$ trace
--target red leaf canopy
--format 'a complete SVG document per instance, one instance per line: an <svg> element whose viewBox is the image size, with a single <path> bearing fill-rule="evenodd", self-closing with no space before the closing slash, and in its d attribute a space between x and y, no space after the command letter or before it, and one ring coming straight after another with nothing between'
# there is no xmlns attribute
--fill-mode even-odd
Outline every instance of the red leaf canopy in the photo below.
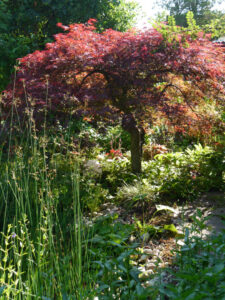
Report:
<svg viewBox="0 0 225 300"><path fill-rule="evenodd" d="M94 26L95 20L91 20L86 24L74 24L69 26L57 25L63 28L66 32L55 35L55 42L46 45L46 50L34 52L21 59L14 91L12 84L4 93L5 108L10 107L13 98L18 100L18 108L22 114L25 106L30 105L37 115L45 106L55 112L79 111L85 114L109 118L132 114L136 120L140 121L147 117L151 116L153 109L168 114L177 114L184 105L191 107L197 105L207 97L220 101L224 101L225 72L225 56L222 48L212 43L201 33L195 40L187 36L185 40L178 33L172 41L165 40L160 32L155 29L150 29L143 31L131 31L123 33L112 30L108 30L102 33L97 33Z"/></svg>

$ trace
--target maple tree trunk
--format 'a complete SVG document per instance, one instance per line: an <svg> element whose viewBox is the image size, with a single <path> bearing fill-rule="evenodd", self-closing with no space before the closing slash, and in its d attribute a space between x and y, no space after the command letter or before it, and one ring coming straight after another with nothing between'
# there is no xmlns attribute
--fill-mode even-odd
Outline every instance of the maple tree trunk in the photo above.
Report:
<svg viewBox="0 0 225 300"><path fill-rule="evenodd" d="M131 154L131 164L132 172L136 174L141 173L142 169L141 167L142 153L142 147L144 139L145 132L143 128L137 125L134 115L130 113L123 116L122 123L122 128L130 134L131 140L131 148L130 146Z"/></svg>
<svg viewBox="0 0 225 300"><path fill-rule="evenodd" d="M141 173L141 166L142 150L142 146L141 135L139 129L136 127L131 130L130 129L131 143L131 162L132 172L137 173Z"/></svg>

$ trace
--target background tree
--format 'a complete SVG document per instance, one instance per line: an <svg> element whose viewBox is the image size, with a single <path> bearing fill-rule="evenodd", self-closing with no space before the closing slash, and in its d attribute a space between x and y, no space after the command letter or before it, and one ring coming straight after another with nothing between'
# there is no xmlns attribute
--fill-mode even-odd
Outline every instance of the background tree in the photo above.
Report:
<svg viewBox="0 0 225 300"><path fill-rule="evenodd" d="M215 40L216 39L223 38L224 42L225 40L225 13L219 12L215 12L212 16L209 23L204 25L203 27L204 31L212 34L212 38Z"/></svg>
<svg viewBox="0 0 225 300"><path fill-rule="evenodd" d="M27 35L31 33L35 33L38 29L38 24L43 23L43 30L47 37L51 37L59 30L56 25L59 21L65 24L70 24L75 22L80 23L85 23L88 19L93 18L98 19L99 28L104 28L102 29L110 28L122 31L126 30L132 26L134 19L136 15L135 10L138 6L134 1L128 2L124 0L77 0L76 1L72 0L29 0L25 1L15 0L3 0L7 9L12 15L11 26L11 32L18 32L21 34Z"/></svg>
<svg viewBox="0 0 225 300"><path fill-rule="evenodd" d="M214 14L212 9L215 4L220 2L221 1L203 0L173 0L175 1L167 0L160 0L160 2L157 1L157 5L161 6L164 9L168 10L170 15L175 17L176 24L180 26L187 26L186 18L186 14L190 11L194 13L194 19L196 20L197 24L201 26L209 23L209 18L212 19Z"/></svg>
<svg viewBox="0 0 225 300"><path fill-rule="evenodd" d="M142 143L145 123L152 124L154 112L160 113L175 123L184 120L190 123L203 119L193 110L200 105L204 105L206 99L213 99L214 103L224 102L224 83L225 73L224 54L223 50L212 43L200 32L195 40L188 32L185 36L173 31L169 35L166 27L139 32L131 31L124 33L107 29L104 33L96 33L93 19L86 24L75 24L68 26L58 25L68 33L55 35L55 42L46 45L46 51L36 51L20 60L20 65L14 92L13 87L5 93L3 110L6 118L12 104L16 102L18 115L26 121L26 112L30 113L36 121L46 111L54 115L54 119L70 114L78 114L104 120L113 119L120 119L123 127L131 136L131 162L133 173L141 172Z"/></svg>
<svg viewBox="0 0 225 300"><path fill-rule="evenodd" d="M9 4L8 0L4 0L0 2L0 91L5 88L9 81L10 76L13 72L13 68L15 64L18 57L22 57L28 53L40 48L44 41L46 37L43 32L43 27L44 23L37 23L35 31L26 34L21 31L19 26L14 28L14 24L15 14L9 9L8 4Z"/></svg>
<svg viewBox="0 0 225 300"><path fill-rule="evenodd" d="M132 26L136 16L138 6L134 1L128 2L124 0L75 0L28 0L24 1L18 0L2 0L0 4L0 76L1 80L0 85L0 91L7 85L10 75L13 71L13 67L16 61L16 58L25 56L28 53L30 53L37 49L43 49L45 44L53 40L53 34L60 32L59 28L55 25L59 22L66 24L75 23L84 23L90 18L95 18L99 20L97 29L101 31L107 28L112 28L121 31L125 31Z"/></svg>

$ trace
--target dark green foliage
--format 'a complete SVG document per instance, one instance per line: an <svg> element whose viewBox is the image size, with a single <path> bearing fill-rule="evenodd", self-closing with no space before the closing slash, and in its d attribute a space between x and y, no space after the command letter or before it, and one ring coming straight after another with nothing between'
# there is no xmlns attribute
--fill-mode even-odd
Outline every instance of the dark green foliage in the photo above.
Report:
<svg viewBox="0 0 225 300"><path fill-rule="evenodd" d="M133 300L138 299L146 299L149 290L143 288L139 277L140 271L131 264L131 256L137 255L138 251L136 250L137 244L129 245L129 238L134 230L134 225L123 224L117 221L118 216L114 215L114 216L103 217L98 219L94 224L93 229L90 233L92 236L88 241L90 249L88 252L92 261L92 269L96 271L95 284L98 284L95 294L100 299L109 300L114 298L127 300L128 298Z"/></svg>
<svg viewBox="0 0 225 300"><path fill-rule="evenodd" d="M48 41L46 32L44 34L44 28L47 22L43 20L38 20L31 15L31 16L23 11L26 1L22 4L17 0L18 4L14 1L3 0L0 4L0 91L2 91L7 85L9 81L10 77L14 70L14 65L16 65L16 59L22 57L28 53L32 52L36 49L43 48L45 43ZM29 23L25 24L20 21L26 19L26 16L30 18L34 27L30 30Z"/></svg>
<svg viewBox="0 0 225 300"><path fill-rule="evenodd" d="M93 146L96 146L103 151L108 152L112 149L121 149L125 151L129 150L130 141L130 137L128 133L123 130L121 126L117 122L113 124L109 124L107 127L104 123L99 122L92 124L84 121L80 121L80 126L78 130L78 134L75 136L80 140L81 146L89 143ZM73 124L77 124L76 120Z"/></svg>
<svg viewBox="0 0 225 300"><path fill-rule="evenodd" d="M17 64L16 59L22 57L28 53L33 51L35 49L40 48L40 45L44 39L44 35L42 31L42 27L40 23L40 31L34 34L30 34L29 36L12 34L13 33L6 33L0 34L0 90L1 91L6 87L9 82L10 77L15 70L13 66Z"/></svg>
<svg viewBox="0 0 225 300"><path fill-rule="evenodd" d="M11 25L11 30L26 35L37 32L37 25L44 22L44 31L48 37L52 37L53 34L57 33L58 29L56 25L59 22L67 25L75 22L80 23L84 23L93 18L99 20L99 28L111 28L124 31L130 26L135 16L135 11L136 5L132 2L127 4L122 0L116 0L112 1L106 0L101 1L99 0L62 0L35 0L37 1L29 0L24 1L16 0L4 0L8 11L10 11L13 17Z"/></svg>

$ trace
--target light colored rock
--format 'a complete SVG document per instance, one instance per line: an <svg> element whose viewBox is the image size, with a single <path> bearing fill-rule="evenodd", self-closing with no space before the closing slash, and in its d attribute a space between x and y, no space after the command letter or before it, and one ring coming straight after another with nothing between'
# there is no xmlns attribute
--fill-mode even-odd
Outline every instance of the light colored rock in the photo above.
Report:
<svg viewBox="0 0 225 300"><path fill-rule="evenodd" d="M145 262L148 258L148 256L144 254L140 257L139 262Z"/></svg>
<svg viewBox="0 0 225 300"><path fill-rule="evenodd" d="M161 268L165 267L165 264L164 263L160 263L159 262L158 267Z"/></svg>
<svg viewBox="0 0 225 300"><path fill-rule="evenodd" d="M136 237L132 235L131 235L129 239L131 241L129 242L134 242L136 239Z"/></svg>
<svg viewBox="0 0 225 300"><path fill-rule="evenodd" d="M141 266L139 266L138 269L141 273L144 273L146 271L145 267Z"/></svg>
<svg viewBox="0 0 225 300"><path fill-rule="evenodd" d="M154 272L151 270L146 270L146 271L140 274L139 273L139 278L143 280L145 280L149 278L151 274L152 275Z"/></svg>
<svg viewBox="0 0 225 300"><path fill-rule="evenodd" d="M148 248L143 248L143 252L148 255L151 256L155 255L154 254L154 251L152 249Z"/></svg>
<svg viewBox="0 0 225 300"><path fill-rule="evenodd" d="M152 263L156 264L154 265L158 264L158 260L156 259L152 259L151 262Z"/></svg>
<svg viewBox="0 0 225 300"><path fill-rule="evenodd" d="M161 252L157 249L155 249L153 253L153 256L159 257L160 253Z"/></svg>
<svg viewBox="0 0 225 300"><path fill-rule="evenodd" d="M185 244L182 240L178 240L177 243L179 246L184 246Z"/></svg>

